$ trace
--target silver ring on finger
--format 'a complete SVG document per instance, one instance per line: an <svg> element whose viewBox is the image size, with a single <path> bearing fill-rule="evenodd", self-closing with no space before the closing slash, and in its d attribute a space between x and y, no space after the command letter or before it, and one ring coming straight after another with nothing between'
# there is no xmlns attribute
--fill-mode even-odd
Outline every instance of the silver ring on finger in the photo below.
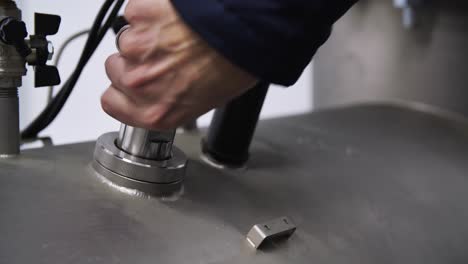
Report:
<svg viewBox="0 0 468 264"><path fill-rule="evenodd" d="M122 34L123 33L130 28L130 25L126 25L124 26L120 29L116 35L116 37L115 41L116 47L119 53L121 52L119 41Z"/></svg>

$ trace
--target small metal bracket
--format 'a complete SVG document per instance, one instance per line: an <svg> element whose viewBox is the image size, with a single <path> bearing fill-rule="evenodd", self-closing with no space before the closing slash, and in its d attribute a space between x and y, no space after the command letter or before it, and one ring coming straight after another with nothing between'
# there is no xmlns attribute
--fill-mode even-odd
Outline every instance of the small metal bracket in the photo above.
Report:
<svg viewBox="0 0 468 264"><path fill-rule="evenodd" d="M21 146L24 147L24 145L33 145L37 143L42 143L42 146L39 147L50 147L55 146L51 137L35 137L37 138L29 139L23 139L21 143Z"/></svg>
<svg viewBox="0 0 468 264"><path fill-rule="evenodd" d="M262 246L264 242L282 238L287 238L291 236L295 232L297 228L288 217L282 217L265 223L259 224L254 225L247 235L247 240L251 246L257 249Z"/></svg>

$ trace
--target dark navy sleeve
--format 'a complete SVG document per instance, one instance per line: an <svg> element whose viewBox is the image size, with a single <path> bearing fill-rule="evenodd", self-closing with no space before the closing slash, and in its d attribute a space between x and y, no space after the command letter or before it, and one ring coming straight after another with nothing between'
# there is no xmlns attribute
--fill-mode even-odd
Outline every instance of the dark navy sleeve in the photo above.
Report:
<svg viewBox="0 0 468 264"><path fill-rule="evenodd" d="M287 86L295 83L318 49L329 37L333 23L345 13L358 0L171 0L174 6L184 21L206 41L229 60L262 80Z"/></svg>

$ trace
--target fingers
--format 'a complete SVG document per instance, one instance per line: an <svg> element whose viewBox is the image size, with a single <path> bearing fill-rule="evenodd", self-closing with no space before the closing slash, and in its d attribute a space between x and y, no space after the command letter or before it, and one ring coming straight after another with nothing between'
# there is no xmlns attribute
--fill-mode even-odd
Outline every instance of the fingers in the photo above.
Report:
<svg viewBox="0 0 468 264"><path fill-rule="evenodd" d="M134 102L127 96L111 85L105 92L101 98L101 104L104 111L115 119L121 122L132 126L154 130L169 130L177 127L177 123L173 122L173 115L169 111L176 109L169 104L160 103L149 106L140 106Z"/></svg>
<svg viewBox="0 0 468 264"><path fill-rule="evenodd" d="M146 0L133 0L128 3L125 13L125 16L130 25L129 28L120 34L118 42L119 44L119 51L123 57L131 61L138 62L144 61L157 53L157 48L159 45L161 26L154 14L161 11L157 8L159 1L150 0L150 3Z"/></svg>
<svg viewBox="0 0 468 264"><path fill-rule="evenodd" d="M112 84L113 88L118 90L125 95L133 100L136 104L145 104L147 97L142 96L140 87L142 86L139 75L141 71L136 70L139 67L129 64L120 54L114 54L107 59L105 63L106 73Z"/></svg>
<svg viewBox="0 0 468 264"><path fill-rule="evenodd" d="M168 4L169 0L157 0L159 1L151 0L129 0L124 12L124 16L130 24L148 21L149 20L153 20L165 17L169 14L171 14L169 9L173 6Z"/></svg>
<svg viewBox="0 0 468 264"><path fill-rule="evenodd" d="M135 90L142 85L141 77L139 77L138 72L141 76L141 69L139 72L138 69L139 65L135 65L130 63L119 54L113 54L106 60L105 65L106 73L112 84L116 88L120 90L126 94L130 96L129 90Z"/></svg>
<svg viewBox="0 0 468 264"><path fill-rule="evenodd" d="M154 37L158 34L153 32L156 30L140 24L137 26L130 26L124 31L119 35L118 44L120 54L125 58L130 61L137 62L142 62L153 55L153 53L156 53L157 41L158 40Z"/></svg>
<svg viewBox="0 0 468 264"><path fill-rule="evenodd" d="M127 96L111 85L105 92L101 98L101 104L104 111L112 117L126 124L134 124L134 117L137 113L136 112L137 107L131 99Z"/></svg>
<svg viewBox="0 0 468 264"><path fill-rule="evenodd" d="M124 16L131 26L121 36L119 42L121 53L125 58L134 61L144 61L150 57L158 55L159 52L165 53L169 53L170 51L183 49L192 43L183 41L189 38L191 31L185 28L178 17L176 12L169 0L130 0L125 8Z"/></svg>
<svg viewBox="0 0 468 264"><path fill-rule="evenodd" d="M125 73L129 74L129 67L125 61L121 56L120 54L114 54L110 56L106 59L105 66L106 73L112 84L115 88L120 89L123 87L125 87L124 83L123 76ZM126 91L122 90L121 91L125 93L125 92Z"/></svg>
<svg viewBox="0 0 468 264"><path fill-rule="evenodd" d="M107 75L111 82L113 87L132 99L139 104L146 104L157 101L163 91L168 89L173 79L174 74L168 73L162 74L163 71L157 69L161 67L166 67L165 64L160 66L156 63L136 64L131 63L120 55L118 54L114 54L107 59L105 65Z"/></svg>

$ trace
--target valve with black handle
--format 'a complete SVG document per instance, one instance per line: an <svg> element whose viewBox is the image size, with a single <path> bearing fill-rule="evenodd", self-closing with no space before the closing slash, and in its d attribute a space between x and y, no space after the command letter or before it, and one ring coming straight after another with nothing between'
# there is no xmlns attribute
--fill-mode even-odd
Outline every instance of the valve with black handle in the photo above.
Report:
<svg viewBox="0 0 468 264"><path fill-rule="evenodd" d="M28 38L28 32L26 26L21 17L21 10L17 8L15 1L0 1L0 128L0 158L13 157L20 153L19 109L18 89L22 84L22 78L26 73L26 64L33 66L35 73L35 86L40 87L60 84L60 76L56 67L47 65L47 61L51 59L54 51L51 43L47 39L48 36L56 34L59 29L61 21L60 16L44 14L35 13L35 33Z"/></svg>
<svg viewBox="0 0 468 264"><path fill-rule="evenodd" d="M61 20L60 16L47 14L35 13L35 34L30 36L31 37L27 40L28 33L24 22L13 17L9 17L3 18L0 22L0 39L3 43L14 47L18 53L30 66L34 66L35 76L35 87L53 86L61 83L60 76L57 68L53 66L47 65L47 61L51 60L54 53L54 49L52 43L47 40L47 36L54 35L58 32L60 26Z"/></svg>

